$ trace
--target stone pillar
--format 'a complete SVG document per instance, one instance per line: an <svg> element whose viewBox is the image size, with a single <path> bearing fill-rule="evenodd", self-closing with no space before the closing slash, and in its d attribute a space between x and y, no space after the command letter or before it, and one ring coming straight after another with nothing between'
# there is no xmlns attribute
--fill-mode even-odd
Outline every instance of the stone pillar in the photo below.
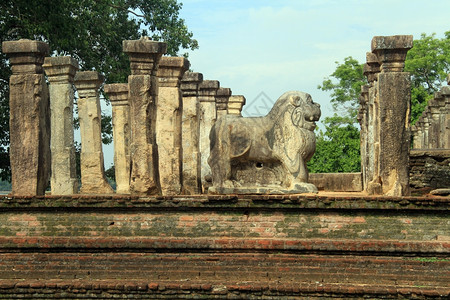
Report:
<svg viewBox="0 0 450 300"><path fill-rule="evenodd" d="M246 102L246 98L244 96L240 95L231 95L228 101L227 111L229 115L242 116L241 111L242 113L242 109Z"/></svg>
<svg viewBox="0 0 450 300"><path fill-rule="evenodd" d="M407 72L403 72L406 55L408 50L412 48L413 44L413 36L377 36L372 39L372 52L377 56L380 66L381 71L378 75L378 85L377 92L379 104L378 120L379 120L379 130L378 134L380 145L380 151L376 159L379 166L379 177L381 184L382 194L393 196L401 196L409 194L409 161L410 139L410 74Z"/></svg>
<svg viewBox="0 0 450 300"><path fill-rule="evenodd" d="M94 71L86 71L82 72L77 72L75 76L75 85L79 96L78 103L78 112L80 125L81 145L81 193L92 194L103 194L114 193L106 179L104 171L104 163L102 147L101 130L101 111L98 90L104 80L103 76Z"/></svg>
<svg viewBox="0 0 450 300"><path fill-rule="evenodd" d="M191 72L186 72L181 81L181 89L183 97L182 130L182 147L183 151L182 180L182 194L200 194L202 190L201 187L201 157L199 149L200 121L199 119L200 110L198 94L199 94L199 85L203 80L203 76L201 73Z"/></svg>
<svg viewBox="0 0 450 300"><path fill-rule="evenodd" d="M189 61L183 57L162 57L159 64L159 68L157 74L159 82L159 90L158 99L156 105L156 141L158 146L159 160L159 178L162 195L177 195L181 193L182 159L182 145L181 138L182 134L181 130L182 120L182 98L180 86L180 82L183 75L189 68Z"/></svg>
<svg viewBox="0 0 450 300"><path fill-rule="evenodd" d="M423 115L422 121L423 119L423 133L424 131L423 140L423 149L429 149L429 130L430 124L428 116L429 114L427 110L428 110L428 107L426 107L424 111L422 117Z"/></svg>
<svg viewBox="0 0 450 300"><path fill-rule="evenodd" d="M378 155L379 151L379 123L378 114L379 108L378 103L378 99L376 90L378 85L378 78L377 76L380 71L380 65L375 54L368 52L366 55L366 63L364 66L364 74L368 80L367 111L367 125L365 159L361 161L367 165L361 167L365 171L365 175L363 178L363 186L366 191L369 187L373 190L379 190L381 193L381 186L378 179L378 171L379 167L375 159Z"/></svg>
<svg viewBox="0 0 450 300"><path fill-rule="evenodd" d="M73 83L75 74L78 69L78 62L70 56L62 57L49 57L45 58L43 66L48 77L50 84L49 88L50 92L51 130L51 164L52 168L51 179L51 191L53 195L61 195L74 194L78 192L78 180L76 172L76 160L74 144L73 109L74 94Z"/></svg>
<svg viewBox="0 0 450 300"><path fill-rule="evenodd" d="M216 108L216 93L220 85L219 81L213 80L204 80L199 86L200 119L200 132L199 145L201 156L201 173L202 191L205 192L208 187L212 185L211 169L208 163L208 159L210 154L210 141L209 136L211 129L215 122L217 117Z"/></svg>
<svg viewBox="0 0 450 300"><path fill-rule="evenodd" d="M424 137L423 128L423 123L422 118L421 116L417 122L416 121L417 133L417 139L418 140L414 139L414 146L413 148L417 149L421 149L424 147L423 142Z"/></svg>
<svg viewBox="0 0 450 300"><path fill-rule="evenodd" d="M368 153L367 148L368 150L368 116L369 90L370 86L368 85L361 86L360 106L358 116L358 120L360 124L360 142L361 164L361 169L363 180L363 182L367 182Z"/></svg>
<svg viewBox="0 0 450 300"><path fill-rule="evenodd" d="M436 92L434 98L429 101L427 107L429 109L430 115L429 139L429 149L437 149L441 148L442 132L441 124L445 123L441 119L441 103L443 99L441 93Z"/></svg>
<svg viewBox="0 0 450 300"><path fill-rule="evenodd" d="M127 40L123 41L123 51L129 55L131 70L131 74L128 78L131 131L131 142L130 146L131 166L130 189L132 194L148 195L149 194L158 194L160 190L158 176L158 151L156 141L156 99L158 92L158 83L156 75L158 64L162 54L166 52L167 47L166 43L152 41L147 38L143 38L139 40Z"/></svg>
<svg viewBox="0 0 450 300"><path fill-rule="evenodd" d="M443 147L446 149L450 149L450 73L447 79L448 86L445 86L441 88L441 93L444 98L445 105L444 108L445 113L444 124L444 128Z"/></svg>
<svg viewBox="0 0 450 300"><path fill-rule="evenodd" d="M216 95L216 102L217 118L221 117L222 116L227 115L228 111L227 109L228 107L228 102L232 92L230 88L222 88L222 87L217 90Z"/></svg>
<svg viewBox="0 0 450 300"><path fill-rule="evenodd" d="M104 91L108 96L112 106L112 117L114 146L114 160L116 184L116 193L121 194L130 194L130 166L131 168L129 146L131 137L130 124L130 112L128 100L128 84L124 83L117 83L115 84L106 84L104 87Z"/></svg>
<svg viewBox="0 0 450 300"><path fill-rule="evenodd" d="M2 43L2 51L8 56L12 70L12 74L10 78L10 98L9 102L10 108L10 162L12 174L12 195L43 195L47 187L50 174L51 155L50 150L50 125L49 94L42 67L45 57L49 51L48 45L42 42L29 40L21 40L17 41L6 41Z"/></svg>

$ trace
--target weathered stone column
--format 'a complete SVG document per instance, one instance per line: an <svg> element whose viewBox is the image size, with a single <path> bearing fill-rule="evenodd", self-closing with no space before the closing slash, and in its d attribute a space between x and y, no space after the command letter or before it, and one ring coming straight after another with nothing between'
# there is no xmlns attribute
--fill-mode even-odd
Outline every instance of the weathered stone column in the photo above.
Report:
<svg viewBox="0 0 450 300"><path fill-rule="evenodd" d="M379 191L381 194L381 184L380 184L377 176L379 167L376 161L376 157L378 157L379 149L379 121L378 116L379 108L379 104L376 90L378 85L378 74L380 71L380 65L375 54L368 52L366 55L366 63L364 66L364 74L367 78L369 83L367 99L367 128L366 139L365 160L361 161L367 165L361 167L365 172L363 184L365 190L369 189Z"/></svg>
<svg viewBox="0 0 450 300"><path fill-rule="evenodd" d="M70 56L62 57L46 57L43 66L49 80L51 121L51 164L52 168L51 179L51 192L55 195L59 195L74 194L78 192L78 180L76 172L76 161L74 143L73 110L74 91L73 84L75 74L78 69L78 62Z"/></svg>
<svg viewBox="0 0 450 300"><path fill-rule="evenodd" d="M48 45L42 42L29 40L21 40L17 41L6 41L2 43L2 50L9 58L12 70L12 74L10 78L10 162L12 174L12 195L43 195L48 184L50 173L51 156L50 151L50 118L48 89L43 72L42 64L49 51Z"/></svg>
<svg viewBox="0 0 450 300"><path fill-rule="evenodd" d="M416 121L417 133L417 141L415 137L414 142L414 147L412 148L418 149L422 149L424 146L423 141L424 137L423 128L423 123L422 118L421 116L417 122Z"/></svg>
<svg viewBox="0 0 450 300"><path fill-rule="evenodd" d="M115 84L106 84L104 87L104 91L108 96L112 106L112 117L114 146L114 160L116 184L116 193L121 194L130 194L130 166L131 168L129 145L131 137L130 126L130 118L128 98L128 84L124 83L117 83Z"/></svg>
<svg viewBox="0 0 450 300"><path fill-rule="evenodd" d="M199 87L200 116L200 133L199 146L201 154L201 172L202 192L205 192L207 188L212 184L211 169L208 163L208 159L210 154L210 141L209 136L211 129L215 122L217 117L215 96L220 85L219 81L213 80L204 80Z"/></svg>
<svg viewBox="0 0 450 300"><path fill-rule="evenodd" d="M442 87L441 92L441 93L445 100L445 105L444 109L445 111L445 120L444 127L445 127L443 140L444 148L449 149L450 149L450 73L447 78L447 86Z"/></svg>
<svg viewBox="0 0 450 300"><path fill-rule="evenodd" d="M131 166L130 189L130 193L143 195L152 194L157 194L160 192L158 166L158 151L156 141L156 98L158 94L158 83L156 75L158 64L162 54L166 52L167 47L166 43L152 41L147 38L143 38L139 40L127 40L123 41L123 51L129 55L131 70L131 74L128 78L131 131L131 142L130 146Z"/></svg>
<svg viewBox="0 0 450 300"><path fill-rule="evenodd" d="M199 85L203 80L203 76L201 73L191 72L186 72L181 81L181 89L183 97L182 130L182 147L183 151L182 180L182 194L200 194L202 190L201 187L201 157L199 149L200 122L200 110L198 94L199 92Z"/></svg>
<svg viewBox="0 0 450 300"><path fill-rule="evenodd" d="M409 161L410 139L410 74L407 72L403 72L406 55L408 50L412 48L413 44L413 36L377 36L372 39L372 52L377 56L380 66L381 71L378 75L378 87L377 92L379 103L378 119L380 120L379 127L379 131L380 151L377 159L379 166L379 175L383 194L394 196L409 195Z"/></svg>
<svg viewBox="0 0 450 300"><path fill-rule="evenodd" d="M231 115L242 116L241 111L242 113L242 109L246 102L246 100L244 96L240 95L231 95L228 101L227 110L228 114Z"/></svg>
<svg viewBox="0 0 450 300"><path fill-rule="evenodd" d="M75 76L75 85L79 96L78 103L78 112L80 125L81 145L81 193L92 194L101 194L114 193L106 179L104 171L104 161L102 148L101 129L101 111L98 90L104 80L103 76L94 71L86 71L82 72L77 72Z"/></svg>
<svg viewBox="0 0 450 300"><path fill-rule="evenodd" d="M420 131L419 130L418 122L417 120L416 124L411 127L411 135L413 139L413 149L419 149L421 145L420 144L420 140L419 135Z"/></svg>
<svg viewBox="0 0 450 300"><path fill-rule="evenodd" d="M156 107L156 141L158 146L159 160L159 177L162 195L176 195L181 193L182 159L182 145L181 138L182 134L181 130L182 120L182 97L180 87L180 82L183 75L189 68L189 61L183 57L162 57L159 64L159 68L157 74L159 82L159 92Z"/></svg>
<svg viewBox="0 0 450 300"><path fill-rule="evenodd" d="M358 120L360 125L360 142L361 164L361 170L362 174L363 182L367 182L368 153L368 117L369 95L369 90L370 86L368 85L361 86L360 105L358 116Z"/></svg>
<svg viewBox="0 0 450 300"><path fill-rule="evenodd" d="M222 87L217 90L216 95L216 102L217 118L221 117L222 116L227 115L228 111L227 109L228 107L228 102L232 92L230 88L224 88Z"/></svg>
<svg viewBox="0 0 450 300"><path fill-rule="evenodd" d="M430 124L428 116L428 107L426 107L424 112L423 113L422 117L423 125L423 149L429 149L429 130Z"/></svg>
<svg viewBox="0 0 450 300"><path fill-rule="evenodd" d="M444 122L443 118L443 114L441 112L441 108L442 104L445 106L444 100L440 92L436 92L433 99L428 102L427 109L429 110L430 114L429 140L429 149L436 149L443 148L441 142L443 139L443 129L441 126Z"/></svg>

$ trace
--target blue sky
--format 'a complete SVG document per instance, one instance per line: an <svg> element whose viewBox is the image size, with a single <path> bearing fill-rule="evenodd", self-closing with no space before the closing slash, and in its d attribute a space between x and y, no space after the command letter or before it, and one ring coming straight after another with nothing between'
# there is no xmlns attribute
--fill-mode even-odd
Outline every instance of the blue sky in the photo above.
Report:
<svg viewBox="0 0 450 300"><path fill-rule="evenodd" d="M316 86L336 69L335 61L342 62L345 57L351 56L365 63L365 53L370 50L370 43L373 36L382 35L413 34L415 38L419 38L421 33L430 34L434 32L440 37L450 29L450 1L397 1L393 0L361 1L342 1L320 0L316 1L290 0L226 0L182 0L183 6L180 15L199 42L200 48L190 53L191 67L194 71L204 73L204 78L220 80L221 86L232 88L233 94L245 96L249 104L262 92L274 101L284 92L290 90L300 90L310 93L315 101L321 104L324 116L332 114L328 93L319 91Z"/></svg>
<svg viewBox="0 0 450 300"><path fill-rule="evenodd" d="M230 87L234 95L245 95L248 104L244 109L247 115L264 114L271 107L271 103L287 90L298 90L310 93L315 101L321 105L323 117L332 115L329 93L318 90L317 86L336 69L336 61L342 62L345 57L352 56L362 63L365 62L365 53L369 51L372 37L378 35L390 35L411 34L417 40L421 33L436 33L438 37L443 37L445 31L450 31L450 0L411 0L407 1L385 0L339 0L317 0L313 1L295 0L180 0L183 4L180 14L198 41L200 48L189 53L191 68L196 72L203 73L205 79L219 80L222 87ZM108 168L112 163L112 145L105 148L105 164Z"/></svg>

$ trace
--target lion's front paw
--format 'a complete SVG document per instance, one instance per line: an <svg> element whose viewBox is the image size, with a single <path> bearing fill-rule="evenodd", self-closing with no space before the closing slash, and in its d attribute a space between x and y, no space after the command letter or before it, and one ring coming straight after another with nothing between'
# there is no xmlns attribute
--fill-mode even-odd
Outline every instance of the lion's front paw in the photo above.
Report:
<svg viewBox="0 0 450 300"><path fill-rule="evenodd" d="M300 182L293 182L289 188L289 189L293 191L297 191L299 193L317 193L318 191L317 187L314 185L310 183Z"/></svg>

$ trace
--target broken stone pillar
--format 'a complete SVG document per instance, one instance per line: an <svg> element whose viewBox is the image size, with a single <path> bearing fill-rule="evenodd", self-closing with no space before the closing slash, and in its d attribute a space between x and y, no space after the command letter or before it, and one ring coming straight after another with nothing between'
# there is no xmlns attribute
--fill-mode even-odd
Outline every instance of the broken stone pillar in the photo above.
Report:
<svg viewBox="0 0 450 300"><path fill-rule="evenodd" d="M182 179L182 194L200 194L202 190L201 187L201 157L199 149L200 121L199 114L200 109L198 96L199 92L199 85L203 80L203 76L201 73L191 72L186 72L181 81L181 88L183 99L182 128L182 146L183 152Z"/></svg>
<svg viewBox="0 0 450 300"><path fill-rule="evenodd" d="M73 85L75 73L78 69L78 62L73 58L68 55L63 57L46 57L43 65L49 81L51 121L51 164L52 168L51 177L51 191L53 195L61 195L74 194L78 192L78 180L76 172L76 160L74 144L73 110L74 92Z"/></svg>
<svg viewBox="0 0 450 300"><path fill-rule="evenodd" d="M21 40L17 41L6 41L2 43L2 51L8 56L12 71L9 83L10 87L10 161L12 176L12 195L43 195L47 187L50 174L51 155L50 150L50 125L49 94L42 67L45 57L49 51L48 45L43 42L28 40Z"/></svg>
<svg viewBox="0 0 450 300"><path fill-rule="evenodd" d="M156 141L156 98L158 94L158 81L156 75L158 64L162 54L166 52L167 44L160 42L152 41L145 37L139 40L127 40L123 41L123 51L128 54L131 68L131 74L128 78L131 131L130 153L131 161L130 193L145 195L159 193L158 152Z"/></svg>
<svg viewBox="0 0 450 300"><path fill-rule="evenodd" d="M228 106L228 102L232 92L230 88L222 88L222 87L217 90L216 95L216 102L217 118L228 114L228 109L227 111Z"/></svg>
<svg viewBox="0 0 450 300"><path fill-rule="evenodd" d="M201 180L203 193L212 184L211 169L207 162L210 155L210 141L209 136L211 129L215 122L217 117L215 96L220 85L219 81L213 80L204 80L199 86L200 119L200 132L199 145L201 156Z"/></svg>
<svg viewBox="0 0 450 300"><path fill-rule="evenodd" d="M159 90L158 99L156 105L156 141L158 146L159 160L159 178L162 195L177 195L181 193L182 159L182 145L181 138L182 134L181 130L182 120L182 97L180 87L180 82L183 75L189 68L189 61L183 57L162 57L159 64L159 68L157 72L159 83Z"/></svg>
<svg viewBox="0 0 450 300"><path fill-rule="evenodd" d="M78 111L80 127L81 143L81 157L80 161L81 169L81 193L92 194L103 194L114 193L105 176L104 169L104 161L102 148L101 127L101 111L98 91L105 78L96 71L85 71L76 73L74 82L79 96L78 103Z"/></svg>
<svg viewBox="0 0 450 300"><path fill-rule="evenodd" d="M377 118L379 121L379 131L376 132L380 147L380 151L375 158L375 162L379 167L378 174L375 174L379 179L382 194L393 196L401 196L409 194L409 161L410 139L410 74L407 72L403 72L406 55L408 50L412 48L413 44L413 36L377 36L372 39L372 52L377 56L381 71L377 76L378 83L376 88L379 109L377 113Z"/></svg>
<svg viewBox="0 0 450 300"><path fill-rule="evenodd" d="M246 102L246 100L244 96L240 95L231 95L228 101L227 111L229 115L231 115L242 116L241 111L242 113L242 109Z"/></svg>
<svg viewBox="0 0 450 300"><path fill-rule="evenodd" d="M112 117L114 146L114 160L116 184L116 193L121 194L130 194L130 156L129 145L131 137L130 126L130 118L128 98L128 84L124 83L117 83L115 84L106 84L104 87L104 91L108 96L112 106Z"/></svg>

